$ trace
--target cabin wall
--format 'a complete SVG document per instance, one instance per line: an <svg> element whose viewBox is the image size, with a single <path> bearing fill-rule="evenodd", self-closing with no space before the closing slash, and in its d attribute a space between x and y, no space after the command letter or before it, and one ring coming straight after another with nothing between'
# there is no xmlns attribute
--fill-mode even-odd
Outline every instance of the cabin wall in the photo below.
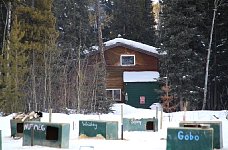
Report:
<svg viewBox="0 0 228 150"><path fill-rule="evenodd" d="M132 50L128 49L129 48L121 47L120 46L118 47L112 48L105 51L105 55L107 74L107 79L106 77L107 83L107 88L119 88L123 89L124 88L123 77L123 72L126 71L158 71L158 58L154 56L149 55ZM122 55L135 55L135 66L121 66L120 61L121 54Z"/></svg>
<svg viewBox="0 0 228 150"><path fill-rule="evenodd" d="M158 57L157 57L152 53L151 55L128 48L121 46L118 46L111 48L104 51L105 58L106 62L106 71L107 75L106 78L106 88L109 89L121 89L121 101L126 103L125 99L125 95L126 91L125 86L123 80L123 72L126 71L158 71L159 62ZM121 55L135 55L135 65L133 66L121 66ZM87 64L92 67L95 63L100 61L99 53L93 53L95 54L89 56L89 63ZM148 102L152 100L147 101Z"/></svg>
<svg viewBox="0 0 228 150"><path fill-rule="evenodd" d="M131 82L127 83L123 83L125 84L125 92L129 93L128 94L128 101L124 102L127 104L137 108L144 108L149 109L150 106L154 103L159 102L160 95L159 94L156 89L160 89L160 87L159 83L155 82Z"/></svg>

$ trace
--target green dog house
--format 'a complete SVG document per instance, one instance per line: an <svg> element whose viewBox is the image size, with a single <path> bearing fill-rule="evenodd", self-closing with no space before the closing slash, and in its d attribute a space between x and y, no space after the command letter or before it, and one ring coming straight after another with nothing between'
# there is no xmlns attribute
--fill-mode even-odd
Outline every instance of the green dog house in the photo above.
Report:
<svg viewBox="0 0 228 150"><path fill-rule="evenodd" d="M24 123L21 119L11 119L10 121L11 133L11 137L23 137L23 133ZM40 118L34 118L32 119L30 120L32 121L40 121Z"/></svg>
<svg viewBox="0 0 228 150"><path fill-rule="evenodd" d="M178 128L167 128L167 143L166 150L213 150L213 128L204 128L206 129L200 128L189 128L182 127Z"/></svg>
<svg viewBox="0 0 228 150"><path fill-rule="evenodd" d="M182 127L197 127L199 128L204 125L209 125L211 129L212 127L214 130L213 138L213 142L214 148L219 149L223 148L223 143L222 126L222 121L183 121L179 123L179 126Z"/></svg>
<svg viewBox="0 0 228 150"><path fill-rule="evenodd" d="M118 122L116 121L105 121L87 120L79 121L79 136L84 135L90 137L95 137L99 135L103 136L105 139L110 140L117 140L118 138Z"/></svg>
<svg viewBox="0 0 228 150"><path fill-rule="evenodd" d="M69 138L70 128L70 124L66 123L52 123L38 122L32 121L34 122L25 122L24 125L23 144L23 146L33 146L35 145L52 147L59 148L69 148Z"/></svg>
<svg viewBox="0 0 228 150"><path fill-rule="evenodd" d="M143 118L139 119L131 118L123 118L123 130L126 131L154 131L154 132L158 131L158 119L154 118Z"/></svg>

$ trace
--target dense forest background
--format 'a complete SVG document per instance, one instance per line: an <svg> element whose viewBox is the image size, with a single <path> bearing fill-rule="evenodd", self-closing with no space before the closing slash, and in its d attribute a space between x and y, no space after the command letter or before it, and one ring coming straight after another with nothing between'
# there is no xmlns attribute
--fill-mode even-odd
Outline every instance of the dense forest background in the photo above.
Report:
<svg viewBox="0 0 228 150"><path fill-rule="evenodd" d="M93 64L89 64L85 52L93 51L93 46L98 45L101 40L106 41L118 37L120 37L144 43L152 46L156 46L161 54L160 60L161 84L166 84L170 89L168 94L171 106L175 106L179 110L183 109L183 105L188 101L188 110L202 109L205 87L205 83L206 63L209 62L208 77L207 86L206 109L219 110L228 108L228 18L228 4L227 0L203 0L199 1L191 0L164 0L159 3L153 3L149 0L28 0L0 0L0 111L7 113L36 110L46 111L51 108L56 112L63 112L69 109L75 110L79 113L100 112L107 113L113 101L107 99L105 94L105 84L101 84L103 72L100 62ZM209 48L210 56L209 61L207 58ZM213 33L212 30L213 17L214 18ZM103 33L99 35L99 27ZM214 36L210 36L212 32Z"/></svg>

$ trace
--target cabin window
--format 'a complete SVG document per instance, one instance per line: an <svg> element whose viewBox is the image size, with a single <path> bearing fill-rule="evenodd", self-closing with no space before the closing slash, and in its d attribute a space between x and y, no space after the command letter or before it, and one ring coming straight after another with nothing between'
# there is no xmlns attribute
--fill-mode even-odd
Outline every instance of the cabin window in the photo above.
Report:
<svg viewBox="0 0 228 150"><path fill-rule="evenodd" d="M110 98L115 101L121 101L121 89L107 89L107 97Z"/></svg>
<svg viewBox="0 0 228 150"><path fill-rule="evenodd" d="M120 62L121 62L121 66L134 66L135 64L135 55L121 55Z"/></svg>

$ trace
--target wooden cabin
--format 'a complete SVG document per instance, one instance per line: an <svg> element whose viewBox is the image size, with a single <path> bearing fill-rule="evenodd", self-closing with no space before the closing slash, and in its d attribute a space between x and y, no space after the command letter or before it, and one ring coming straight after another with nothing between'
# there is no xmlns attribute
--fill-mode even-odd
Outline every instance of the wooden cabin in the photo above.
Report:
<svg viewBox="0 0 228 150"><path fill-rule="evenodd" d="M106 79L107 95L112 98L117 102L123 102L132 106L142 108L148 108L153 103L158 102L158 93L156 93L156 89L160 88L156 80L159 76L158 70L159 68L159 62L158 53L154 47L137 42L121 38L118 38L111 40L104 43L104 53L106 64L106 72L107 74ZM99 55L99 53L95 53L94 55Z"/></svg>

